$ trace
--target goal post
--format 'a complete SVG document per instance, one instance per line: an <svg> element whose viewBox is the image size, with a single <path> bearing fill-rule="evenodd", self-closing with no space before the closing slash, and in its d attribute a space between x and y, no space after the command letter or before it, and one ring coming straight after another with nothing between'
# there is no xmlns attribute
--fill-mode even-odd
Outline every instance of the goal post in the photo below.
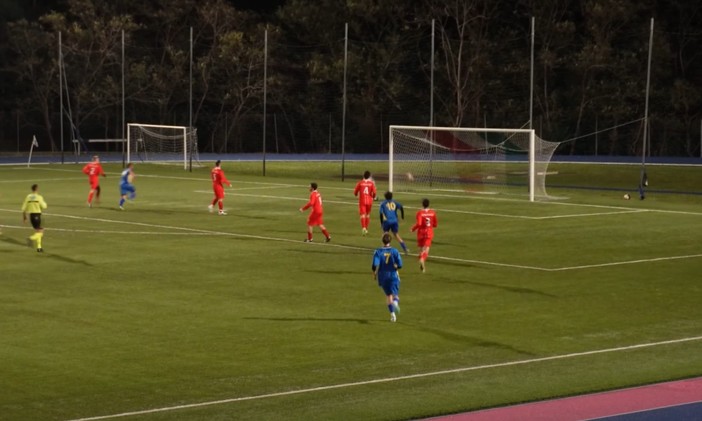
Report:
<svg viewBox="0 0 702 421"><path fill-rule="evenodd" d="M559 143L541 140L532 129L432 127L428 126L394 126L389 127L389 190L394 191L459 191L483 194L501 195L505 197L526 198L530 201L549 199L545 184L549 162Z"/></svg>
<svg viewBox="0 0 702 421"><path fill-rule="evenodd" d="M199 165L199 157L197 145L197 129L184 126L178 126L132 123L127 124L127 162L138 160L145 162L150 162L183 164L184 169L188 169L189 163L192 162Z"/></svg>

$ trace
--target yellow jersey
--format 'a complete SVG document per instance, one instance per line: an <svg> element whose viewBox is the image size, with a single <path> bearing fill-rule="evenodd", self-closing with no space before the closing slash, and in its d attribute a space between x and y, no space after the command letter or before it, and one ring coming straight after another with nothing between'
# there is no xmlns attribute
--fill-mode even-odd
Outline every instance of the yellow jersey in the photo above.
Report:
<svg viewBox="0 0 702 421"><path fill-rule="evenodd" d="M42 209L46 209L47 205L43 198L40 194L36 193L29 193L26 197L21 208L22 212L32 214L41 213Z"/></svg>

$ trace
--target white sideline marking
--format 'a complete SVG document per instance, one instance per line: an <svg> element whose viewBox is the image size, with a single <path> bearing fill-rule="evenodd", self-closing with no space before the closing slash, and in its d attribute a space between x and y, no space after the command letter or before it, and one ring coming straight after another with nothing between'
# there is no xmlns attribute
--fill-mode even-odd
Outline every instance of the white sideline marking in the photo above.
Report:
<svg viewBox="0 0 702 421"><path fill-rule="evenodd" d="M107 415L74 419L68 421L90 421L172 411L246 401L309 393L313 392L391 382L481 370L529 364L601 354L640 349L702 340L702 336L684 338L603 349L544 357L467 367L401 376L376 379L303 389L219 400L143 410Z"/></svg>

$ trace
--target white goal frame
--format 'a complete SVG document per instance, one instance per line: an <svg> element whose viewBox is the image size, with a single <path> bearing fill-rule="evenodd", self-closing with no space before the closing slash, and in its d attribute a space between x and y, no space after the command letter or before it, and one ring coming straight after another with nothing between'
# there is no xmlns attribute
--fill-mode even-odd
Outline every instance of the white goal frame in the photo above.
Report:
<svg viewBox="0 0 702 421"><path fill-rule="evenodd" d="M128 123L127 126L127 155L127 162L132 162L131 158L132 154L136 155L138 151L136 148L136 142L133 142L131 137L132 127L137 127L157 129L167 129L172 130L176 133L181 130L182 135L175 135L179 137L182 136L183 162L184 169L188 170L188 158L190 155L188 140L189 130L187 126L176 126L152 124ZM190 135L192 136L196 129L190 130Z"/></svg>
<svg viewBox="0 0 702 421"><path fill-rule="evenodd" d="M529 201L534 202L536 199L536 188L537 176L536 163L537 159L536 152L536 137L535 130L531 129L487 128L467 128L451 127L421 126L391 125L389 128L389 182L389 190L393 191L394 187L395 165L395 133L402 130L415 131L423 131L426 133L441 131L448 132L470 132L478 134L495 133L500 133L508 135L520 134L523 136L524 134L528 135L528 150L525 151L528 157L528 179ZM431 151L434 147L446 149L445 147L434 142L430 139L420 139L416 142L422 142L429 146ZM547 142L548 144L557 145L555 142ZM549 162L553 151L551 151L548 160ZM541 174L542 178L547 175ZM555 146L550 146L555 150ZM547 141L540 140L542 143Z"/></svg>

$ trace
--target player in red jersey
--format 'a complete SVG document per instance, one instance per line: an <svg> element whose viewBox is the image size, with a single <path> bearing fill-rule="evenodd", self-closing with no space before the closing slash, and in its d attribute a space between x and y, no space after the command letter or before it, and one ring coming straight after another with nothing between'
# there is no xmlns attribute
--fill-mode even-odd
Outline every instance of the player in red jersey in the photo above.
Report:
<svg viewBox="0 0 702 421"><path fill-rule="evenodd" d="M100 158L96 155L92 157L92 161L84 166L82 170L84 174L88 175L89 179L90 186L90 190L87 201L88 207L92 207L92 203L94 196L97 202L95 203L99 203L100 193L101 189L99 183L99 176L107 177L106 176L100 163Z"/></svg>
<svg viewBox="0 0 702 421"><path fill-rule="evenodd" d="M374 181L372 180L370 171L365 171L363 175L363 179L356 184L353 195L359 197L359 207L360 221L362 229L362 234L365 235L368 233L368 229L372 204L376 197L376 189Z"/></svg>
<svg viewBox="0 0 702 421"><path fill-rule="evenodd" d="M312 182L309 187L310 195L308 203L299 209L300 213L309 208L313 208L308 217L307 224L308 227L307 238L303 241L308 242L312 242L313 234L313 227L318 225L325 237L325 241L328 242L332 239L330 235L323 223L323 208L321 195L317 190L318 186L316 182Z"/></svg>
<svg viewBox="0 0 702 421"><path fill-rule="evenodd" d="M213 212L215 204L218 204L219 212L218 210L219 215L227 215L223 208L223 202L225 194L224 189L224 184L226 184L230 187L232 186L230 181L226 177L223 170L221 168L221 161L217 159L215 166L211 171L211 177L213 185L214 199L208 207L209 211Z"/></svg>
<svg viewBox="0 0 702 421"><path fill-rule="evenodd" d="M412 232L417 231L417 242L420 249L419 258L420 268L422 272L425 272L425 262L428 256L434 233L432 229L436 228L438 223L435 211L429 208L429 199L424 198L422 202L423 209L416 212L416 223L411 229Z"/></svg>

